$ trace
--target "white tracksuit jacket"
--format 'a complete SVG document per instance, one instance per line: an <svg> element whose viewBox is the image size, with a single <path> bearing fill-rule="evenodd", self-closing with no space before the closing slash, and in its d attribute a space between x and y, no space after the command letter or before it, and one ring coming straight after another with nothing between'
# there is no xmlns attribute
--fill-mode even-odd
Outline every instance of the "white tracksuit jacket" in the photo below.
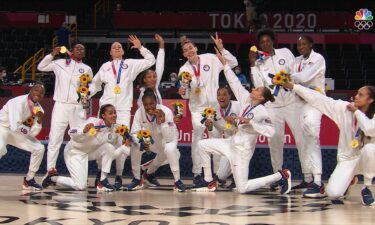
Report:
<svg viewBox="0 0 375 225"><path fill-rule="evenodd" d="M44 154L45 149L44 145L39 142L35 137L41 131L42 125L38 123L35 117L34 122L31 128L27 126L23 125L23 122L32 115L31 111L33 107L37 107L43 112L44 112L42 108L39 103L34 103L29 99L29 95L22 95L9 100L0 111L0 158L7 153L6 145L9 144L26 151L31 152L31 155L29 167L29 171L37 172L42 161Z"/></svg>
<svg viewBox="0 0 375 225"><path fill-rule="evenodd" d="M303 149L303 139L302 128L299 121L294 118L299 118L300 113L301 103L296 101L296 97L294 93L290 91L286 91L282 88L281 88L274 102L269 102L265 105L269 113L276 132L274 136L269 139L269 144L273 171L276 172L282 169L283 161L283 154L285 127L285 121L288 125L292 132L296 142L297 149ZM295 59L294 56L289 49L283 48L281 49L274 49L275 54L262 61L256 61L256 65L251 68L251 75L253 83L255 87L265 86L268 87L272 84L272 80L269 76L270 73L274 75L283 69L287 73L292 73Z"/></svg>
<svg viewBox="0 0 375 225"><path fill-rule="evenodd" d="M180 155L177 148L178 140L178 131L176 126L173 120L173 114L171 110L167 107L163 105L157 105L157 109L161 109L165 115L165 122L161 124L157 124L155 119L153 122L152 117L147 117L145 110L143 106L139 108L136 112L134 116L133 124L131 129L131 133L136 144L133 144L131 151L131 158L133 174L135 178L140 179L140 173L141 155L144 153L140 151L140 145L138 144L137 133L142 129L149 130L152 137L154 141L154 144L150 146L150 150L158 154L157 155L152 163L154 167L160 167L167 159L172 171L176 171L179 170L179 159Z"/></svg>
<svg viewBox="0 0 375 225"><path fill-rule="evenodd" d="M297 97L297 101L301 100L302 107L299 119L301 123L304 137L303 142L303 149L298 149L299 156L303 173L322 174L322 159L320 145L320 129L322 113L301 99ZM306 60L302 55L296 58L293 68L293 73L290 75L294 83L310 88L319 88L322 94L325 94L325 77L326 65L324 57L318 53L317 53L312 50L308 58Z"/></svg>
<svg viewBox="0 0 375 225"><path fill-rule="evenodd" d="M210 154L219 154L228 158L230 162L234 178L238 192L245 193L256 189L267 184L274 182L281 178L280 172L266 177L259 178L252 180L248 180L249 168L249 163L254 153L258 135L263 135L267 137L272 137L275 132L266 108L262 105L259 105L252 108L250 95L249 91L244 88L239 80L229 66L225 64L224 71L227 80L233 92L240 104L241 108L239 116L250 119L250 124L240 124L236 133L228 139L208 139L199 141L198 145L203 167L211 167Z"/></svg>
<svg viewBox="0 0 375 225"><path fill-rule="evenodd" d="M361 150L352 148L350 144L354 136L358 126L365 131L365 134L372 135L373 127L368 122L358 109L354 114L347 109L348 102L340 100L335 100L325 96L315 91L299 85L294 85L293 91L304 99L308 103L320 111L334 121L340 130L337 154L337 165L330 178L326 190L327 196L334 198L342 196L345 192L355 174L363 172L372 177L375 173L375 169L372 165L375 159L375 152L373 142L373 138L371 138L370 145L366 144ZM354 118L358 118L358 124L356 127ZM371 171L366 172L366 168Z"/></svg>
<svg viewBox="0 0 375 225"><path fill-rule="evenodd" d="M71 127L75 127L82 123L86 118L86 112L83 108L82 104L78 102L78 96L77 91L80 85L80 77L83 73L87 73L91 77L93 76L92 69L86 64L72 60L67 65L67 60L61 59L53 60L53 56L50 54L45 56L38 66L38 70L46 72L53 71L55 75L55 83L54 96L53 98L55 102L52 113L51 122L51 126L49 135L49 139L47 159L47 168L48 170L55 167L60 147L63 141L65 131L68 125Z"/></svg>

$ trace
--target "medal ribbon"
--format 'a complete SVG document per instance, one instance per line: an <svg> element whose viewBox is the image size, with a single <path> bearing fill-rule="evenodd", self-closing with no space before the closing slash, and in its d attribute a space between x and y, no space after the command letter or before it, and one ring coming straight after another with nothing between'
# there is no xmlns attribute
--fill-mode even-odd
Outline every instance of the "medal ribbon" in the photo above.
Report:
<svg viewBox="0 0 375 225"><path fill-rule="evenodd" d="M29 95L28 98L28 106L30 111L33 117L34 116L35 116L33 108L35 107L33 106L38 106L39 104L38 103L34 103L31 99Z"/></svg>
<svg viewBox="0 0 375 225"><path fill-rule="evenodd" d="M220 112L223 119L225 119L229 114L231 110L232 104L231 102L230 102L224 114L224 109L223 111L220 107Z"/></svg>
<svg viewBox="0 0 375 225"><path fill-rule="evenodd" d="M246 116L255 108L260 104L257 104L253 106L249 105L246 107L241 116L241 117L245 117Z"/></svg>
<svg viewBox="0 0 375 225"><path fill-rule="evenodd" d="M120 82L121 75L123 63L124 63L124 60L121 60L121 62L119 68L118 74L117 74L115 66L113 60L112 63L112 69L114 77L116 80L116 84L117 86Z"/></svg>
<svg viewBox="0 0 375 225"><path fill-rule="evenodd" d="M199 88L200 84L200 59L197 66L197 68L193 65L190 63L191 66L194 72L194 74L197 80L197 85Z"/></svg>

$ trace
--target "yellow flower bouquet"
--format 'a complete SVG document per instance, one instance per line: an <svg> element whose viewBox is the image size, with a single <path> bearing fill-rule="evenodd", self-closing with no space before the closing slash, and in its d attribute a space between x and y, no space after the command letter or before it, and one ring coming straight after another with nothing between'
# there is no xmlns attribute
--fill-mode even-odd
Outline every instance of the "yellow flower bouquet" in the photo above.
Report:
<svg viewBox="0 0 375 225"><path fill-rule="evenodd" d="M145 145L149 145L148 146L154 143L154 141L151 135L149 130L141 129L137 134L138 142L140 145L140 151L146 150L144 151L150 151L150 149L146 148L145 149Z"/></svg>
<svg viewBox="0 0 375 225"><path fill-rule="evenodd" d="M211 107L207 107L206 109L205 107L203 114L202 112L202 117L203 117L201 121L202 124L204 124L206 120L212 120L217 121L216 115L216 111L215 109ZM212 125L208 127L208 131L212 131L213 127Z"/></svg>
<svg viewBox="0 0 375 225"><path fill-rule="evenodd" d="M181 86L182 86L186 88L189 88L190 86L190 84L192 80L192 75L188 72L181 72L178 76L179 82L180 80Z"/></svg>
<svg viewBox="0 0 375 225"><path fill-rule="evenodd" d="M182 118L184 113L184 104L182 102L178 101L176 101L176 102L172 104L172 106L174 110L173 113L174 111L174 115L179 116Z"/></svg>
<svg viewBox="0 0 375 225"><path fill-rule="evenodd" d="M272 84L274 85L269 86L274 90L272 91L274 96L277 96L280 90L285 83L290 82L290 80L289 76L284 70L280 70L279 72L274 75L275 74L269 74L269 76L272 80ZM288 90L284 88L285 91L289 91Z"/></svg>

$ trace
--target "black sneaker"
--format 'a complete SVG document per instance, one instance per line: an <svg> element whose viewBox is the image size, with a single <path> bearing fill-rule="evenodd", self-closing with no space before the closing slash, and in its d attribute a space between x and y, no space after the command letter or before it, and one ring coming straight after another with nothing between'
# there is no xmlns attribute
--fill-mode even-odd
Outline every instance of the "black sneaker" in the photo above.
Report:
<svg viewBox="0 0 375 225"><path fill-rule="evenodd" d="M143 181L139 180L140 179L133 178L131 182L127 187L127 190L132 191L138 190L143 188Z"/></svg>
<svg viewBox="0 0 375 225"><path fill-rule="evenodd" d="M51 180L52 177L57 176L58 176L57 170L54 168L52 168L52 170L51 168L43 178L42 181L42 187L45 188L49 187L50 186L54 186L57 184Z"/></svg>
<svg viewBox="0 0 375 225"><path fill-rule="evenodd" d="M236 185L233 177L231 183L228 187L228 189L232 191L236 191L237 190Z"/></svg>
<svg viewBox="0 0 375 225"><path fill-rule="evenodd" d="M114 185L113 185L116 191L124 189L123 188L122 182L122 178L121 176L117 176L115 177L115 181Z"/></svg>
<svg viewBox="0 0 375 225"><path fill-rule="evenodd" d="M309 198L324 198L326 196L325 191L324 185L322 182L320 186L318 184L314 183L310 185L303 194L304 197Z"/></svg>
<svg viewBox="0 0 375 225"><path fill-rule="evenodd" d="M185 192L187 188L186 187L182 182L183 181L179 180L175 182L174 185L174 190L178 191L179 192Z"/></svg>
<svg viewBox="0 0 375 225"><path fill-rule="evenodd" d="M202 179L201 175L196 175L193 179L193 185L199 184L200 183Z"/></svg>
<svg viewBox="0 0 375 225"><path fill-rule="evenodd" d="M149 186L154 187L159 187L160 185L160 184L156 177L154 173L150 174L146 174L148 173L146 171L143 175L143 179L145 183Z"/></svg>
<svg viewBox="0 0 375 225"><path fill-rule="evenodd" d="M106 178L103 180L98 182L96 187L98 191L110 192L114 191L115 188L110 184L107 178Z"/></svg>
<svg viewBox="0 0 375 225"><path fill-rule="evenodd" d="M37 183L36 182L34 178L30 180L28 180L27 182L26 177L24 177L23 184L23 188L24 190L28 190L39 191L43 189L43 187Z"/></svg>
<svg viewBox="0 0 375 225"><path fill-rule="evenodd" d="M362 189L361 194L362 200L362 204L366 206L370 206L375 205L374 199L372 194L371 190L366 187L367 188Z"/></svg>
<svg viewBox="0 0 375 225"><path fill-rule="evenodd" d="M217 182L214 180L210 182L207 182L203 179L202 178L201 182L195 185L191 188L192 191L201 192L215 192L213 191L217 190Z"/></svg>

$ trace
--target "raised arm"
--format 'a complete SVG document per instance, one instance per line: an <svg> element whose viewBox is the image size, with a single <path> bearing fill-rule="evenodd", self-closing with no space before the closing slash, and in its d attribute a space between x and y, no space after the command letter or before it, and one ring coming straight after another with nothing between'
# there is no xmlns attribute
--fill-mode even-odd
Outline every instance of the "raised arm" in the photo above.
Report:
<svg viewBox="0 0 375 225"><path fill-rule="evenodd" d="M221 54L222 55L229 66L231 68L233 68L237 66L238 64L238 62L235 56L232 55L228 50L224 49L223 43L222 39L219 38L217 32L215 33L215 37L213 36L211 36L211 38L215 44L217 50L219 50ZM224 65L220 64L218 64L222 67Z"/></svg>
<svg viewBox="0 0 375 225"><path fill-rule="evenodd" d="M149 50L142 46L140 41L136 36L132 35L130 35L128 39L133 45L131 48L135 48L139 49L140 53L144 58L145 59L129 59L132 63L133 68L131 69L133 70L131 74L132 78L132 80L135 80L138 74L143 71L149 68L153 65L155 64L155 58L154 56Z"/></svg>
<svg viewBox="0 0 375 225"><path fill-rule="evenodd" d="M157 75L157 80L156 87L157 89L159 85L163 75L165 63L165 53L164 44L164 40L160 35L156 34L155 37L155 38L159 44L159 49L156 60L156 69L155 71Z"/></svg>
<svg viewBox="0 0 375 225"><path fill-rule="evenodd" d="M60 47L55 47L51 53L45 56L42 60L38 65L37 68L39 71L48 72L53 71L54 65L53 61L54 57L55 56L59 53L60 49Z"/></svg>
<svg viewBox="0 0 375 225"><path fill-rule="evenodd" d="M347 112L346 106L350 103L340 100L335 100L322 94L318 92L302 86L300 85L293 85L293 91L301 97L308 103L333 120L335 123L339 124L340 122L343 118L343 114Z"/></svg>

